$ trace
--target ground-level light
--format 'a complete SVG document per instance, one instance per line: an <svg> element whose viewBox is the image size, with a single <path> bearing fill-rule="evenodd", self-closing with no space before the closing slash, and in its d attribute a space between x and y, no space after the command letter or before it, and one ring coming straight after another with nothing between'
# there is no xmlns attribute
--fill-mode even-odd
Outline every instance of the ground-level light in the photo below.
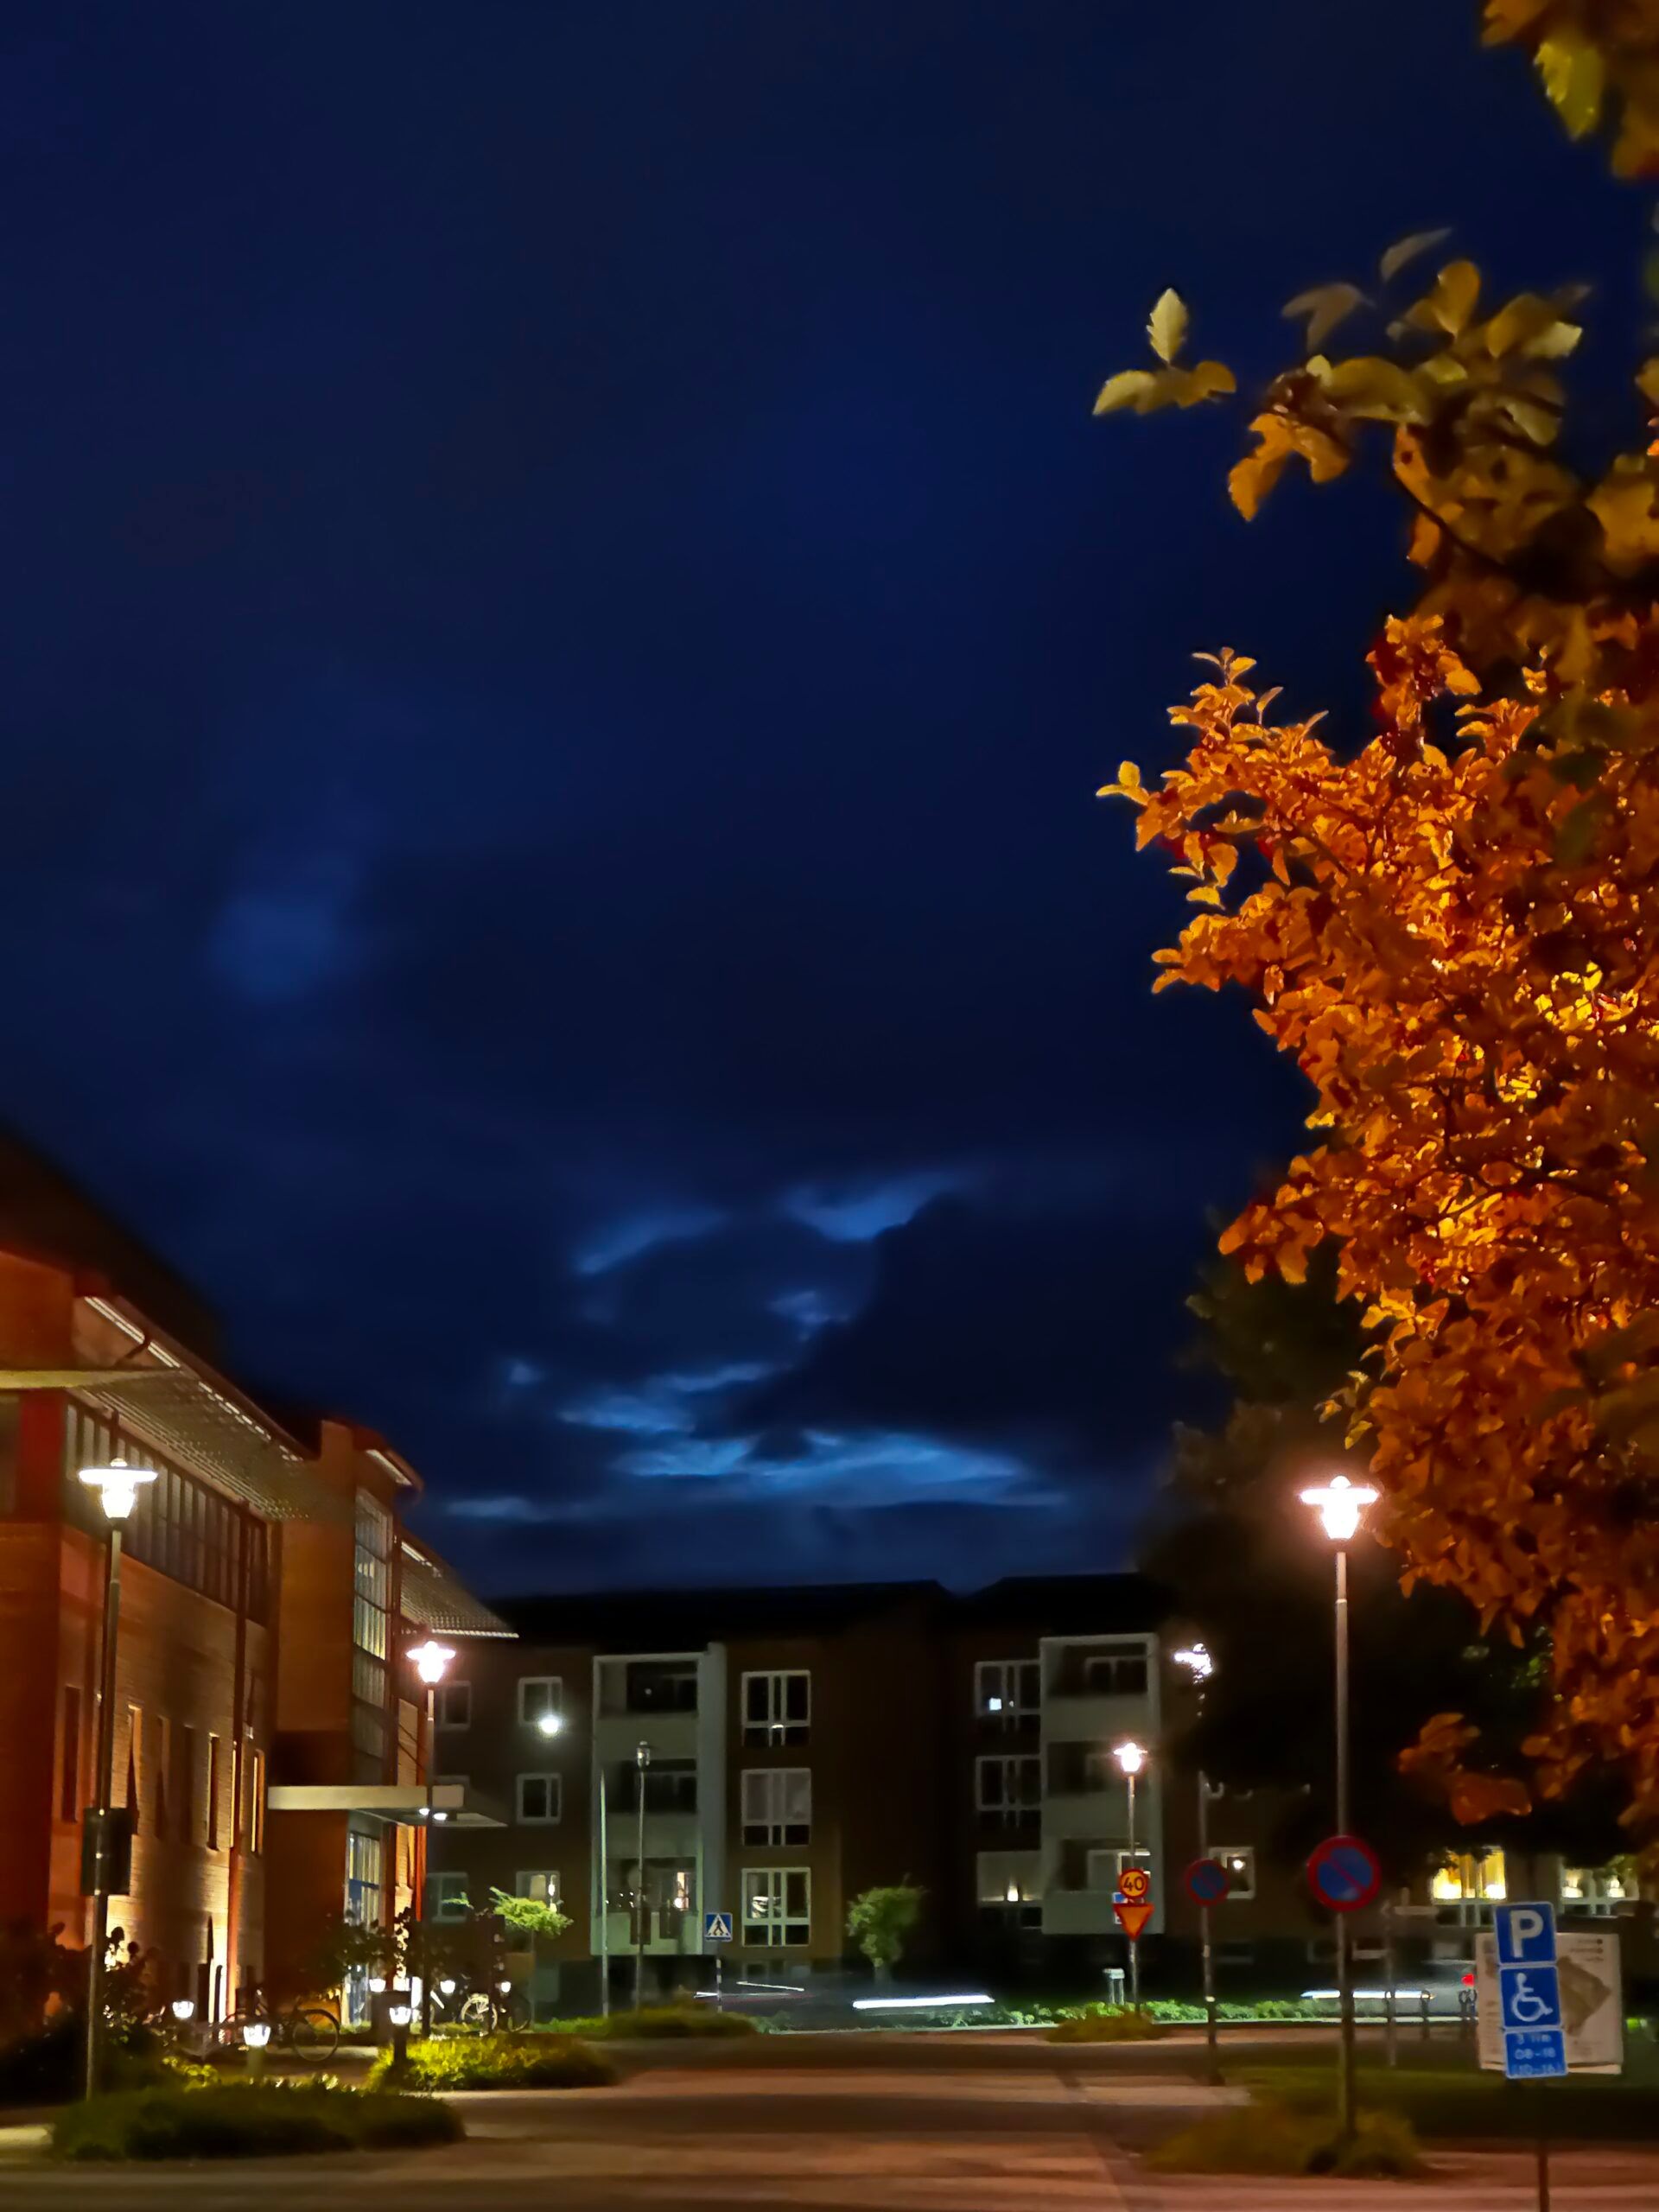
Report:
<svg viewBox="0 0 1659 2212"><path fill-rule="evenodd" d="M195 2008L194 2000L188 1999L179 1999L172 2001L170 2010L173 2018L181 2024L187 2024L194 2018Z"/></svg>
<svg viewBox="0 0 1659 2212"><path fill-rule="evenodd" d="M246 2021L242 2025L242 2039L247 2049L262 2051L270 2043L271 2030L269 2022Z"/></svg>

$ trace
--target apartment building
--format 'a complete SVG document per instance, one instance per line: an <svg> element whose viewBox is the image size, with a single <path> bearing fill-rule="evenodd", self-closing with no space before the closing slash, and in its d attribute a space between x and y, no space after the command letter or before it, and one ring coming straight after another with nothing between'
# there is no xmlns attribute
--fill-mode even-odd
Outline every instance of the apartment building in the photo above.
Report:
<svg viewBox="0 0 1659 2212"><path fill-rule="evenodd" d="M471 1643L440 1702L435 1770L502 1808L505 1826L434 1835L431 1910L459 1917L495 1888L556 1902L572 1926L516 1967L542 2013L592 2003L607 1964L618 1995L632 1992L643 1920L644 1986L707 1984L703 1915L733 1914L728 1972L748 1984L804 1984L843 1966L847 1904L865 1887L909 1878L925 1886L928 1903L908 1959L913 1971L1085 1987L1125 1959L1112 1899L1131 1857L1153 1876L1143 1962L1165 1990L1195 1986L1202 1920L1180 1878L1200 1847L1199 1783L1162 1755L1191 1723L1195 1688L1173 1655L1185 1643L1160 1591L1133 1574L1007 1580L964 1597L930 1584L531 1599L499 1605L518 1640ZM1316 1985L1330 1978L1330 1924L1273 1843L1285 1807L1267 1793L1205 1789L1205 1841L1232 1876L1211 1927L1222 1993ZM1505 1878L1503 1854L1482 1848L1433 1867L1395 1898L1395 1938L1402 1961L1459 1960ZM1605 1916L1637 1909L1634 1877L1510 1856L1510 1875L1574 1913ZM1114 1748L1132 1738L1147 1748L1133 1804ZM1376 1916L1359 1929L1362 1952L1381 1953Z"/></svg>
<svg viewBox="0 0 1659 2212"><path fill-rule="evenodd" d="M931 1584L501 1601L498 1609L517 1640L471 1644L439 1698L434 1772L505 1808L505 1828L434 1834L429 1909L438 1919L486 1904L492 1888L556 1903L574 1923L568 1935L522 1969L542 2009L586 1999L606 1961L627 1988L642 1935L647 1988L698 1978L705 1912L734 1915L733 1955L743 1970L783 1973L840 1961L848 1902L863 1888L912 1875L936 1892L931 1811L938 1789L937 1648L925 1626L943 1596Z"/></svg>
<svg viewBox="0 0 1659 2212"><path fill-rule="evenodd" d="M0 1920L61 1929L73 1944L91 1930L82 1869L84 1812L94 1802L109 1528L79 1470L119 1459L151 1474L124 1533L113 1718L113 1799L131 1825L130 1872L110 1918L155 1959L161 1995L193 1998L205 2018L220 2016L248 1985L302 1982L321 1923L344 1911L383 1921L420 1891L426 1807L420 1713L399 1655L423 1630L451 1637L506 1632L403 1525L419 1478L383 1440L341 1419L279 1417L238 1389L212 1362L213 1324L189 1292L62 1179L22 1149L0 1142ZM457 1796L444 1808L459 1823L494 1815Z"/></svg>

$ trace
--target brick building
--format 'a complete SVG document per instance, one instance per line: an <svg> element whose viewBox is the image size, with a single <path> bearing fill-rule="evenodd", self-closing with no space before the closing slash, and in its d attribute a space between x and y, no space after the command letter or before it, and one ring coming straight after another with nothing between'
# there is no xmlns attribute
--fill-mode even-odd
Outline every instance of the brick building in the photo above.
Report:
<svg viewBox="0 0 1659 2212"><path fill-rule="evenodd" d="M77 1474L117 1457L155 1471L125 1531L114 1713L114 1801L133 1817L130 1891L112 1901L111 1920L155 1956L164 1994L194 1998L206 2018L220 2016L245 1986L300 1980L320 1923L347 1908L362 1918L387 1918L417 1890L425 1808L423 1730L399 1654L415 1635L505 1632L402 1524L419 1478L381 1440L339 1419L281 1420L240 1391L212 1363L212 1323L188 1292L61 1179L17 1147L0 1143L0 1921L60 1928L72 1944L86 1941L90 1912L81 1888L82 1812L96 1797L95 1751L108 1535L99 1505ZM487 1817L456 1796L445 1808L457 1823Z"/></svg>
<svg viewBox="0 0 1659 2212"><path fill-rule="evenodd" d="M753 1983L807 1981L844 1963L846 1904L863 1888L910 1878L927 1889L925 1918L907 1955L916 1972L1082 1988L1124 1959L1111 1901L1130 1850L1128 1789L1110 1751L1133 1737L1153 1752L1136 1789L1134 1850L1154 1879L1144 1958L1158 1987L1193 1986L1201 1920L1179 1878L1198 1849L1198 1788L1157 1756L1191 1719L1194 1686L1173 1656L1185 1641L1160 1592L1133 1574L1007 1580L963 1598L928 1584L530 1599L499 1605L518 1640L469 1644L441 1696L435 1763L439 1775L499 1807L503 1826L434 1835L431 1910L457 1917L496 1889L556 1902L573 1925L518 1965L541 2013L591 2003L604 1960L624 2001L633 1982L639 1853L639 1745L648 1745L643 1852L646 1990L706 1980L702 1915L731 1912L730 1971ZM1331 1937L1300 1876L1268 1848L1281 1807L1262 1793L1209 1791L1205 1806L1210 1851L1228 1864L1233 1889L1213 1918L1222 1994L1328 1982ZM1503 1854L1478 1848L1423 1875L1398 1901L1402 1961L1459 1960L1504 1881ZM1611 1870L1576 1870L1538 1860L1515 1876L1578 1914L1636 1911L1636 1891ZM1380 1937L1374 1916L1359 1930L1363 1979Z"/></svg>

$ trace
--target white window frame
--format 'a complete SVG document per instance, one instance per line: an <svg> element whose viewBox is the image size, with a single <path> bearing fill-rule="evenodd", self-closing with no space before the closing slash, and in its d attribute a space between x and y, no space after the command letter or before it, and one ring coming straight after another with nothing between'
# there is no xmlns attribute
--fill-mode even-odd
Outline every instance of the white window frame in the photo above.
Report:
<svg viewBox="0 0 1659 2212"><path fill-rule="evenodd" d="M744 1868L740 1878L741 1942L747 1949L809 1949L811 1922L811 1874L810 1867ZM805 1913L785 1916L790 1880L798 1879L804 1885ZM758 1891L764 1895L766 1907L761 1915L753 1913L750 1906ZM790 1929L801 1931L791 1941Z"/></svg>
<svg viewBox="0 0 1659 2212"><path fill-rule="evenodd" d="M561 1879L559 1869L518 1870L514 1875L514 1896L543 1904L556 1910L561 1910ZM539 1894L532 1885L537 1884L543 1886Z"/></svg>
<svg viewBox="0 0 1659 2212"><path fill-rule="evenodd" d="M740 1681L740 1712L742 1742L752 1749L767 1745L781 1748L810 1740L812 1706L811 1669L802 1668L744 1670ZM750 1683L758 1681L767 1682L767 1718L762 1721L752 1721L749 1716ZM800 1719L787 1719L788 1683L795 1679L805 1683L805 1715Z"/></svg>
<svg viewBox="0 0 1659 2212"><path fill-rule="evenodd" d="M469 1680L443 1681L436 1685L434 1704L434 1727L437 1732L459 1732L471 1727L473 1720L472 1684ZM454 1718L454 1701L459 1697L462 1717Z"/></svg>
<svg viewBox="0 0 1659 2212"><path fill-rule="evenodd" d="M1042 1792L1042 1756L1038 1752L1006 1753L980 1754L976 1760L976 1808L982 1813L1006 1813L1011 1811L1039 1811ZM1008 1770L1027 1765L1036 1770L1036 1793L1032 1796L1009 1793L1007 1778ZM988 1799L985 1786L986 1770L994 1767L1003 1774L1002 1794L994 1800Z"/></svg>
<svg viewBox="0 0 1659 2212"><path fill-rule="evenodd" d="M1137 1845L1132 1854L1127 1848L1108 1847L1091 1847L1087 1853L1087 1888L1093 1892L1115 1893L1120 1886L1123 1872L1131 1863L1140 1866L1149 1873L1153 1872L1153 1856L1149 1847Z"/></svg>
<svg viewBox="0 0 1659 2212"><path fill-rule="evenodd" d="M1041 1700L1041 1663L1039 1659L979 1660L975 1669L975 1712L981 1717L1005 1722L1036 1718L1039 1714ZM1021 1686L1035 1676L1035 1693L1030 1702L1021 1701Z"/></svg>
<svg viewBox="0 0 1659 2212"><path fill-rule="evenodd" d="M543 1709L557 1713L562 1723L564 1718L563 1682L561 1675L520 1676L518 1681L516 1695L517 1714L519 1726L539 1730L539 1715L528 1711L526 1692L537 1690L551 1692Z"/></svg>
<svg viewBox="0 0 1659 2212"><path fill-rule="evenodd" d="M1084 1684L1084 1695L1126 1700L1144 1699L1149 1694L1152 1674L1151 1655L1143 1643L1109 1643L1083 1649L1079 1670ZM1100 1687L1089 1681L1092 1670L1103 1667L1115 1670L1122 1663L1137 1664L1142 1671L1142 1681L1138 1688L1119 1688L1114 1684Z"/></svg>
<svg viewBox="0 0 1659 2212"><path fill-rule="evenodd" d="M1224 1903L1253 1901L1256 1895L1256 1864L1255 1847L1248 1845L1212 1847L1210 1855L1223 1865L1229 1875L1229 1888ZM1243 1874L1234 1866L1235 1859L1245 1862Z"/></svg>
<svg viewBox="0 0 1659 2212"><path fill-rule="evenodd" d="M428 1874L428 1903L435 1923L455 1923L464 1919L465 1911L451 1908L465 1904L469 1896L467 1874L452 1870L434 1871Z"/></svg>
<svg viewBox="0 0 1659 2212"><path fill-rule="evenodd" d="M526 1770L515 1776L514 1802L516 1825L554 1827L561 1822L563 1808L563 1777L557 1771ZM531 1814L525 1811L525 1786L528 1783L546 1784L553 1810L545 1814Z"/></svg>
<svg viewBox="0 0 1659 2212"><path fill-rule="evenodd" d="M811 1843L811 1770L810 1767L747 1767L741 1771L740 1826L742 1844L747 1847L800 1848ZM791 1786L804 1784L805 1821L791 1821L787 1817ZM767 1831L763 1835L750 1833L758 1827Z"/></svg>

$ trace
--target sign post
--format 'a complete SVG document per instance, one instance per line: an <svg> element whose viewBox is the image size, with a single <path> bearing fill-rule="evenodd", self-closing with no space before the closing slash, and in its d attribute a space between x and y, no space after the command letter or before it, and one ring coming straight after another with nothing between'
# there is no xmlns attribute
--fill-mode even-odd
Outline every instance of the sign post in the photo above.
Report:
<svg viewBox="0 0 1659 2212"><path fill-rule="evenodd" d="M722 1946L733 1941L733 1919L730 1912L708 1911L703 1915L703 1932L705 1946ZM715 2001L717 2012L723 2010L723 1949L715 1948Z"/></svg>
<svg viewBox="0 0 1659 2212"><path fill-rule="evenodd" d="M1478 1944L1478 1974L1484 1968L1481 2063L1487 2066L1493 2032L1501 2039L1501 2063L1507 2079L1532 2081L1566 2076L1568 2066L1560 1961L1554 1905L1541 1902L1495 1905L1493 1936ZM1536 2145L1536 2185L1539 2212L1550 2212L1550 2186L1547 2101L1539 2101Z"/></svg>
<svg viewBox="0 0 1659 2212"><path fill-rule="evenodd" d="M1151 1878L1146 1868L1133 1863L1124 1868L1113 1898L1113 1910L1125 1935L1128 1949L1132 2002L1139 2002L1138 1940L1154 1910Z"/></svg>
<svg viewBox="0 0 1659 2212"><path fill-rule="evenodd" d="M1231 1883L1228 1870L1221 1861L1203 1854L1186 1867L1182 1880L1189 1896L1199 1908L1210 2079L1214 2082L1221 2082L1217 2044L1217 2012L1213 1975L1211 1908L1227 1896ZM1200 1849L1208 1840L1204 1833L1204 1796L1206 1785L1200 1781Z"/></svg>

